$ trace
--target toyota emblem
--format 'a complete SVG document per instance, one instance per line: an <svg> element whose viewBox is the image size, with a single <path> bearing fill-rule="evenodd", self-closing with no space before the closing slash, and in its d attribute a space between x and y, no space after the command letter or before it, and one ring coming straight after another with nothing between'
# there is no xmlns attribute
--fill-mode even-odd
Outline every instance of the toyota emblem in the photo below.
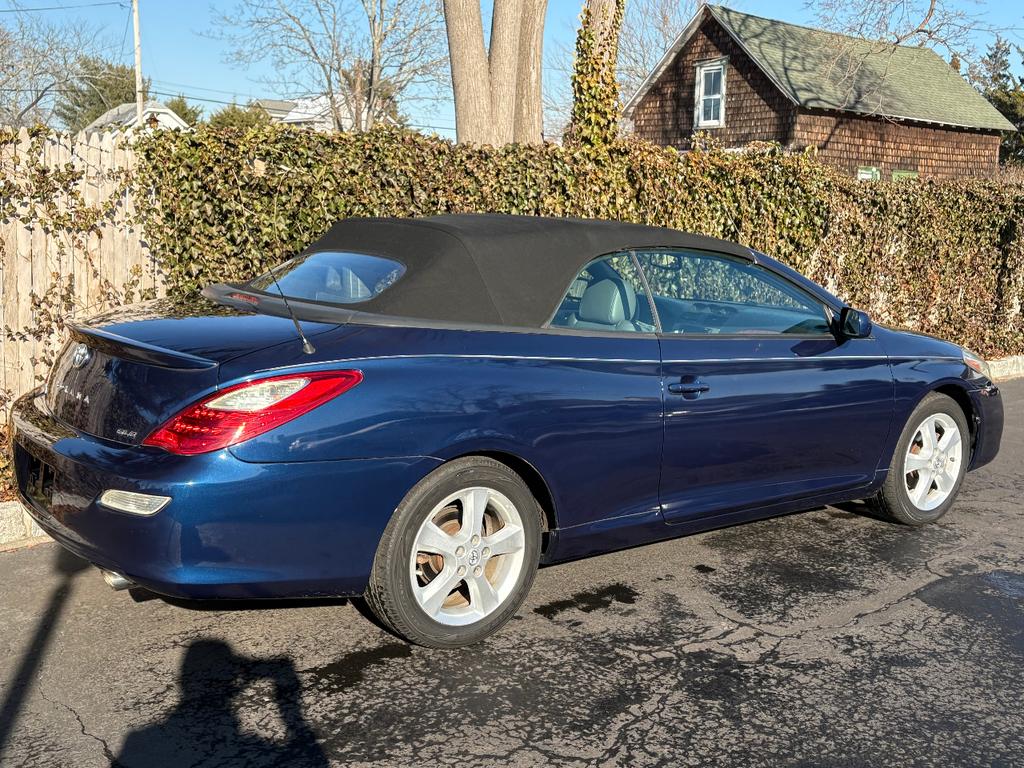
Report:
<svg viewBox="0 0 1024 768"><path fill-rule="evenodd" d="M91 359L91 350L84 344L78 344L73 353L71 361L72 366L77 369L81 368Z"/></svg>

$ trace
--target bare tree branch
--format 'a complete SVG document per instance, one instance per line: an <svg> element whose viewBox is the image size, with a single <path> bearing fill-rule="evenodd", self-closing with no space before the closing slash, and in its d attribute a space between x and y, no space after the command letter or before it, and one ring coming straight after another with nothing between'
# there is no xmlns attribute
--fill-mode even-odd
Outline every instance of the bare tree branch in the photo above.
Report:
<svg viewBox="0 0 1024 768"><path fill-rule="evenodd" d="M617 68L620 92L624 100L628 100L647 76L654 68L696 12L698 5L697 0L627 0L619 41ZM545 135L561 136L568 126L572 102L570 83L574 53L571 46L563 44L553 48L549 53L544 93L544 109Z"/></svg>
<svg viewBox="0 0 1024 768"><path fill-rule="evenodd" d="M697 0L627 0L625 15L620 35L617 65L621 93L624 99L630 98L650 72L654 69L696 12Z"/></svg>
<svg viewBox="0 0 1024 768"><path fill-rule="evenodd" d="M82 78L81 61L88 56L100 56L107 52L99 31L91 25L78 23L65 25L53 24L32 13L12 13L0 22L0 124L17 127L39 123L50 124L54 121L54 110L58 95Z"/></svg>
<svg viewBox="0 0 1024 768"><path fill-rule="evenodd" d="M858 39L845 41L838 39L831 42L823 58L828 61L828 76L846 91L846 104L871 105L879 114L884 112L884 83L889 70L890 59L898 46L917 46L930 48L953 61L972 57L971 38L977 31L993 31L978 15L968 13L963 4L948 0L814 0L807 5L816 12L818 24L825 29ZM861 76L870 59L874 64L870 78Z"/></svg>
<svg viewBox="0 0 1024 768"><path fill-rule="evenodd" d="M242 66L268 61L278 73L266 82L283 96L326 95L336 129L368 130L385 117L397 117L399 105L435 97L446 81L446 54L439 0L241 0L232 12L221 15L225 30L217 36L232 45L229 61Z"/></svg>
<svg viewBox="0 0 1024 768"><path fill-rule="evenodd" d="M950 0L815 0L807 5L816 12L821 27L844 34L891 45L921 45L943 50L950 54L962 52L974 31L985 27L978 15L969 14L960 3L955 3Z"/></svg>

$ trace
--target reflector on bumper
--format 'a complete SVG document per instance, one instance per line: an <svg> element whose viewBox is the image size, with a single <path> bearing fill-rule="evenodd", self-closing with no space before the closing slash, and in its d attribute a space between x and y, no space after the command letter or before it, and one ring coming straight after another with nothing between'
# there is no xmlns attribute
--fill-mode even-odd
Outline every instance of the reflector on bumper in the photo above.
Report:
<svg viewBox="0 0 1024 768"><path fill-rule="evenodd" d="M155 514L161 510L171 501L170 497L137 493L120 490L107 490L99 497L99 503L111 509L131 514L147 516Z"/></svg>

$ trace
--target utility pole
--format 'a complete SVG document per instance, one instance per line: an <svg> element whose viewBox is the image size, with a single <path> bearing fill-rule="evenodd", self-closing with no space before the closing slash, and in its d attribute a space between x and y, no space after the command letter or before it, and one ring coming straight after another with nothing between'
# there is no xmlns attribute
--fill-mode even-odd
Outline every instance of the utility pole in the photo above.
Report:
<svg viewBox="0 0 1024 768"><path fill-rule="evenodd" d="M143 123L144 99L141 54L141 47L138 0L132 0L133 23L134 31L135 88L136 104L136 129L141 131L144 127Z"/></svg>

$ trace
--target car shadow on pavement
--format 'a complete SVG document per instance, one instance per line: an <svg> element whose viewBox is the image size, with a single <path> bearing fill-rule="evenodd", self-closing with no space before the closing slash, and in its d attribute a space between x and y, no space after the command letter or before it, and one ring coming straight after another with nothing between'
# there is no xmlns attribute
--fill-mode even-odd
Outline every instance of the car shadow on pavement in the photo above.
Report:
<svg viewBox="0 0 1024 768"><path fill-rule="evenodd" d="M0 704L0 759L3 755L4 746L11 735L24 702L46 653L72 591L74 576L91 567L89 563L60 547L52 567L61 577L51 593L46 608L39 621Z"/></svg>
<svg viewBox="0 0 1024 768"><path fill-rule="evenodd" d="M159 768L163 766L199 765L291 766L309 768L329 765L315 734L303 716L300 697L301 685L292 660L286 657L255 659L236 654L225 641L200 638L186 649L179 676L180 699L175 709L160 720L129 733L113 765L119 768ZM251 687L268 682L273 691L266 705L275 706L283 727L282 736L274 739L246 731L239 715L244 697L253 695Z"/></svg>
<svg viewBox="0 0 1024 768"><path fill-rule="evenodd" d="M208 600L197 600L158 595L142 588L137 587L130 590L132 598L138 602L158 599L167 604L181 609L200 612L209 611L217 612L236 611L279 610L283 608L304 608L345 606L352 598L342 597L283 598L239 598Z"/></svg>
<svg viewBox="0 0 1024 768"><path fill-rule="evenodd" d="M871 500L863 499L837 503L830 506L834 509L868 519L878 521L890 525L898 525L892 520L886 517Z"/></svg>

